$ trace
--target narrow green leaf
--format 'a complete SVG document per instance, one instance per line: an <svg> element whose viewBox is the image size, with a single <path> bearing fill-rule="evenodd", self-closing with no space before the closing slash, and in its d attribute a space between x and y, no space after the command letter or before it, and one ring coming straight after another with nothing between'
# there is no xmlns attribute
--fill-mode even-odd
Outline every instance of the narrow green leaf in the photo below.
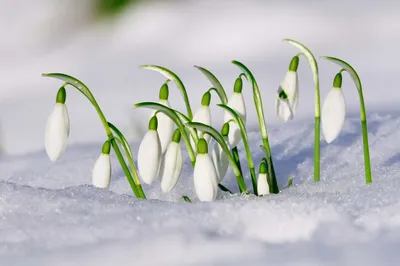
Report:
<svg viewBox="0 0 400 266"><path fill-rule="evenodd" d="M164 105L158 103L152 102L142 102L134 105L134 107L138 108L142 107L156 110L165 114L175 123L181 132L183 140L184 140L192 164L194 164L195 160L196 160L195 155L195 154L192 147L184 125L180 119L176 111Z"/></svg>
<svg viewBox="0 0 400 266"><path fill-rule="evenodd" d="M223 104L227 104L228 100L226 93L222 85L215 75L213 74L208 70L202 67L194 65L196 66L193 67L195 67L203 73L211 83L216 90L217 93L222 101Z"/></svg>
<svg viewBox="0 0 400 266"><path fill-rule="evenodd" d="M187 114L190 120L192 120L193 116L192 112L191 107L187 93L187 92L183 83L177 75L168 69L160 66L154 65L144 65L140 68L156 71L160 73L166 77L167 79L172 80L174 81L181 93L185 103L187 111Z"/></svg>

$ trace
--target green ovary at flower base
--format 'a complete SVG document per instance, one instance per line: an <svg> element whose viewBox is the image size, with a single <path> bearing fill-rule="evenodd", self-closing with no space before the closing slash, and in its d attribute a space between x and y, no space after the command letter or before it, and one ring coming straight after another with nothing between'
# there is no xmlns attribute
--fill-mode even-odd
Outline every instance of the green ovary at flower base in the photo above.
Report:
<svg viewBox="0 0 400 266"><path fill-rule="evenodd" d="M64 81L63 89L60 89L57 95L57 104L65 104L66 95L65 86L69 85L75 88L79 91L91 102L99 116L99 117L106 132L107 137L110 143L113 148L123 170L131 187L133 192L137 198L146 198L141 186L137 181L136 183L126 163L117 143L117 139L114 135L104 115L92 93L86 85L79 80L71 76L60 73L48 73L41 76L55 78ZM46 130L46 140L48 148L50 152L49 156L51 160L56 160L61 155L63 146L58 142L58 146L52 147L52 143L55 143L54 139L58 141L61 140L66 142L66 137L68 137L69 131L69 119L67 125L65 116L66 108L61 112L57 111L57 115L54 119L54 110L48 121L49 125L45 126L50 128ZM127 155L130 152L126 151ZM60 131L63 135L61 136ZM54 134L57 135L50 136ZM56 151L51 151L53 149ZM52 129L56 128L56 130ZM137 173L135 173L136 177Z"/></svg>
<svg viewBox="0 0 400 266"><path fill-rule="evenodd" d="M298 48L301 52L300 54L304 56L307 60L307 61L312 73L315 86L315 116L314 139L314 181L320 181L320 123L321 115L320 100L319 77L318 65L316 60L314 56L308 48L304 45L294 40L288 39L283 40L293 45ZM292 67L296 65L293 60L298 60L294 57L291 63L289 68L289 72L294 69ZM297 106L297 102L292 102L291 104L289 100L289 105L292 109ZM288 95L288 99L292 96Z"/></svg>
<svg viewBox="0 0 400 266"><path fill-rule="evenodd" d="M345 71L350 75L356 86L359 95L360 107L360 117L362 130L363 146L364 154L365 174L365 178L366 184L372 183L372 177L370 159L369 149L368 136L367 123L366 110L364 100L362 84L358 74L352 66L343 60L335 57L323 56L322 58L326 59L339 65L342 69L339 74L344 71Z"/></svg>

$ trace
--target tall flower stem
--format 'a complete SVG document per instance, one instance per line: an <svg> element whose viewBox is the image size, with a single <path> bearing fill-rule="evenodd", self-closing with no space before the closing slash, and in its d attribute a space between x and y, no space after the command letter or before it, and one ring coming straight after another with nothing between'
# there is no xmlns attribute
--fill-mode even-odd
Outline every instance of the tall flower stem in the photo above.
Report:
<svg viewBox="0 0 400 266"><path fill-rule="evenodd" d="M351 77L356 86L359 95L360 107L360 116L362 132L363 144L364 157L365 171L365 178L366 184L372 183L372 178L369 149L368 134L367 124L366 111L364 100L362 84L360 79L357 73L353 67L345 61L335 57L323 56L322 58L328 60L337 64L343 68L340 72L346 71Z"/></svg>
<svg viewBox="0 0 400 266"><path fill-rule="evenodd" d="M235 147L231 149L232 154L235 161L237 165L239 170L242 174L243 176L243 173L241 165L238 151L237 147Z"/></svg>
<svg viewBox="0 0 400 266"><path fill-rule="evenodd" d="M98 114L104 128L107 136L110 141L118 159L122 168L131 187L133 192L137 198L141 198L145 199L145 195L141 187L140 183L136 184L120 151L113 134L103 113L92 93L86 85L77 79L71 76L65 74L59 73L48 73L46 74L42 74L42 76L47 77L52 77L63 81L72 86L81 92L91 103L94 107Z"/></svg>
<svg viewBox="0 0 400 266"><path fill-rule="evenodd" d="M316 182L320 181L320 119L321 121L320 115L321 111L320 102L320 95L319 80L318 65L314 56L308 48L302 44L294 40L288 39L283 40L297 47L301 52L297 55L303 55L307 60L310 68L313 75L313 79L315 84L315 121L314 136L315 134L314 141L314 181Z"/></svg>
<svg viewBox="0 0 400 266"><path fill-rule="evenodd" d="M239 67L244 73L248 81L251 82L253 91L253 97L254 101L259 122L259 126L260 128L263 145L268 152L268 156L267 160L271 166L269 173L268 173L271 177L274 183L277 183L276 178L274 166L269 142L268 138L268 134L267 127L265 121L263 107L261 94L257 83L253 75L249 69L243 64L237 61L232 61L232 63ZM274 192L279 194L279 191Z"/></svg>

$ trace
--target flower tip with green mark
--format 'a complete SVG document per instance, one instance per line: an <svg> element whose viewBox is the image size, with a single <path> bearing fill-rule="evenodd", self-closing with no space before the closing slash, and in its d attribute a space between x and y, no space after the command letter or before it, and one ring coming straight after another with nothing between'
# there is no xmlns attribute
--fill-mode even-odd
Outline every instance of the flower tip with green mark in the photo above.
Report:
<svg viewBox="0 0 400 266"><path fill-rule="evenodd" d="M339 73L337 73L334 79L333 86L335 88L341 88L342 86L342 75L339 71Z"/></svg>
<svg viewBox="0 0 400 266"><path fill-rule="evenodd" d="M221 134L223 136L227 136L229 135L230 127L229 123L227 122L228 123L224 123L223 127L222 125Z"/></svg>
<svg viewBox="0 0 400 266"><path fill-rule="evenodd" d="M162 100L168 100L169 96L169 91L168 84L166 83L164 83L160 89L159 94L159 99Z"/></svg>
<svg viewBox="0 0 400 266"><path fill-rule="evenodd" d="M297 72L299 62L299 58L298 56L294 56L291 61L289 65L289 71Z"/></svg>
<svg viewBox="0 0 400 266"><path fill-rule="evenodd" d="M151 130L157 130L158 128L158 121L157 116L154 116L150 119L148 129Z"/></svg>
<svg viewBox="0 0 400 266"><path fill-rule="evenodd" d="M56 102L59 103L64 104L66 101L66 90L64 86L62 87L58 90L56 98Z"/></svg>
<svg viewBox="0 0 400 266"><path fill-rule="evenodd" d="M103 145L101 154L96 161L92 173L92 183L95 187L104 189L109 187L110 183L111 175L111 171L110 150L111 148L110 141L106 141Z"/></svg>
<svg viewBox="0 0 400 266"><path fill-rule="evenodd" d="M208 145L207 141L203 138L200 138L197 144L197 150L198 154L207 154L208 152Z"/></svg>
<svg viewBox="0 0 400 266"><path fill-rule="evenodd" d="M211 101L211 93L212 92L208 91L202 96L201 105L204 106L209 106Z"/></svg>
<svg viewBox="0 0 400 266"><path fill-rule="evenodd" d="M265 158L263 158L260 164L258 177L257 180L257 191L259 196L270 194L268 181L267 174L268 169L267 168L267 162Z"/></svg>
<svg viewBox="0 0 400 266"><path fill-rule="evenodd" d="M176 129L173 135L172 141L176 143L179 143L181 139L181 133L179 129Z"/></svg>
<svg viewBox="0 0 400 266"><path fill-rule="evenodd" d="M235 82L234 87L234 92L237 93L242 93L243 82L241 78L242 77L238 77Z"/></svg>

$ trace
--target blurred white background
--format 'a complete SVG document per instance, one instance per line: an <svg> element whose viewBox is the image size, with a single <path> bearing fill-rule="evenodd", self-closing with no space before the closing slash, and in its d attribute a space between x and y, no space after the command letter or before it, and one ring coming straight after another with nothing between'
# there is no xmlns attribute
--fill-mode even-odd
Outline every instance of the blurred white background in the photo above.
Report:
<svg viewBox="0 0 400 266"><path fill-rule="evenodd" d="M392 111L390 107L399 106L400 98L398 77L400 73L398 46L400 38L400 3L392 0L378 1L293 1L218 0L154 1L140 1L124 8L117 15L105 17L95 12L96 3L92 0L0 0L0 109L1 145L6 154L15 155L43 149L44 128L47 117L53 106L57 89L63 84L55 80L40 77L43 72L62 72L77 77L89 86L109 120L125 131L132 139L140 137L141 131L146 127L148 110L133 110L133 104L142 101L157 101L159 89L165 79L157 73L139 69L140 64L157 64L169 68L179 75L186 86L194 111L199 105L201 96L211 85L192 65L200 65L212 71L220 80L229 94L239 71L229 62L233 59L241 61L252 70L259 83L263 95L267 124L278 124L274 110L274 98L279 83L287 70L290 59L298 52L294 47L282 42L283 38L296 39L309 47L316 56L329 55L345 59L357 69L364 83L367 112ZM69 88L67 99L71 122L70 144L86 142L100 142L106 137L94 109L83 96ZM314 106L314 90L311 74L304 60L300 60L300 98L297 119L312 122ZM323 98L331 87L332 79L338 69L330 63L319 60L321 76L321 93ZM344 82L350 115L357 115L357 94L350 79L346 78ZM246 86L245 91L249 113L249 126L253 126L256 120L250 87ZM182 111L184 106L176 87L170 86L171 104ZM220 126L221 111L215 107L214 125Z"/></svg>

